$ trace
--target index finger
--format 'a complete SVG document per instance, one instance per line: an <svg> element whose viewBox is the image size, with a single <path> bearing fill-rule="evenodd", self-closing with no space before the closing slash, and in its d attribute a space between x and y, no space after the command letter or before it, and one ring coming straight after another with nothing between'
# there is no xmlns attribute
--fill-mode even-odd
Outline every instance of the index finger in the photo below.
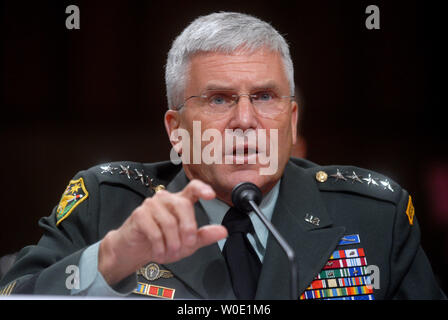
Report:
<svg viewBox="0 0 448 320"><path fill-rule="evenodd" d="M184 197L188 199L193 203L197 202L199 199L208 200L214 199L216 196L216 194L211 186L199 180L195 179L191 180L188 184L179 194Z"/></svg>

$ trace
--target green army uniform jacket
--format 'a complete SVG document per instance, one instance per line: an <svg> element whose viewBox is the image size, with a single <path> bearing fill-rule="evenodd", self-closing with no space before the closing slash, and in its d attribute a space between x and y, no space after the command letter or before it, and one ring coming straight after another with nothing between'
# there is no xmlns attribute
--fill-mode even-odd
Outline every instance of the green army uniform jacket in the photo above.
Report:
<svg viewBox="0 0 448 320"><path fill-rule="evenodd" d="M409 194L397 184L381 174L350 166L319 166L306 160L291 158L282 176L278 198L271 221L294 250L298 268L297 299L321 299L332 298L355 299L439 299L445 297L435 280L430 264L420 245L420 231ZM170 193L182 190L188 182L182 167L166 162L148 164L122 162L96 166L78 173L72 180L50 216L43 218L38 222L44 233L37 245L22 248L15 264L0 282L0 289L12 294L21 293L59 295L70 295L70 290L66 287L67 266L77 265L84 250L104 237L108 231L119 228L136 207L147 197L151 197L162 184ZM217 243L200 249L192 255L174 263L163 265L149 264L139 272L135 294L166 298L207 299L235 299L225 261ZM255 299L290 299L288 260L273 238L269 236ZM194 205L198 227L209 223L207 215L199 202Z"/></svg>

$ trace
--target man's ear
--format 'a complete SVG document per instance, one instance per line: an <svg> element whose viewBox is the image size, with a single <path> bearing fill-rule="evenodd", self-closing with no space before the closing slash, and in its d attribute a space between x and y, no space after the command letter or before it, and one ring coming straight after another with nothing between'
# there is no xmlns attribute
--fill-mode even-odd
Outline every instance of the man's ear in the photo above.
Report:
<svg viewBox="0 0 448 320"><path fill-rule="evenodd" d="M173 146L178 142L172 140L172 135L173 131L179 128L180 124L180 116L178 111L172 110L168 110L165 114L164 118L164 122L167 133L169 138L172 145Z"/></svg>
<svg viewBox="0 0 448 320"><path fill-rule="evenodd" d="M298 130L297 126L299 113L298 109L298 105L296 101L292 101L292 109L291 118L292 140L293 144L296 144L297 142L297 130Z"/></svg>

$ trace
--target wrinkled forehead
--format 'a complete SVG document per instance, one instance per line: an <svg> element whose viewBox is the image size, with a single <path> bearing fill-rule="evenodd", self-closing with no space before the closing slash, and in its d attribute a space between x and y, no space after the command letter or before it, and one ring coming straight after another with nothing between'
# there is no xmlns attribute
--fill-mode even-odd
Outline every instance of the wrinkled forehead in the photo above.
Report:
<svg viewBox="0 0 448 320"><path fill-rule="evenodd" d="M186 89L199 86L203 89L232 89L236 86L244 85L254 87L289 88L288 80L284 65L280 53L266 48L262 48L255 50L249 50L242 48L231 53L218 51L208 52L202 51L192 55L189 62Z"/></svg>

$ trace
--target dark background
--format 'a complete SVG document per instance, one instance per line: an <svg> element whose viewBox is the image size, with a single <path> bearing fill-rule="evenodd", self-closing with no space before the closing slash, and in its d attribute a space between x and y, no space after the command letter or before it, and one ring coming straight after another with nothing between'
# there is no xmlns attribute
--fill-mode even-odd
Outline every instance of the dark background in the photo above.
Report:
<svg viewBox="0 0 448 320"><path fill-rule="evenodd" d="M350 164L384 173L399 183L411 193L422 230L422 244L444 289L448 292L448 232L448 174L445 113L446 99L445 60L447 56L442 43L446 41L443 10L436 2L427 3L411 1L258 1L254 2L226 1L221 4L210 1L180 2L162 1L10 1L1 2L2 67L1 71L0 160L0 256L15 252L23 246L37 242L41 235L36 223L40 217L50 214L72 176L78 171L103 162L125 160L148 162L168 160L170 147L162 121L166 106L164 75L165 58L172 41L195 17L217 11L237 11L252 14L272 23L289 41L295 68L295 80L303 98L300 130L307 143L307 158L320 164ZM81 30L67 30L65 8L70 4L78 5L81 12ZM365 9L372 3L380 8L380 30L367 30Z"/></svg>

